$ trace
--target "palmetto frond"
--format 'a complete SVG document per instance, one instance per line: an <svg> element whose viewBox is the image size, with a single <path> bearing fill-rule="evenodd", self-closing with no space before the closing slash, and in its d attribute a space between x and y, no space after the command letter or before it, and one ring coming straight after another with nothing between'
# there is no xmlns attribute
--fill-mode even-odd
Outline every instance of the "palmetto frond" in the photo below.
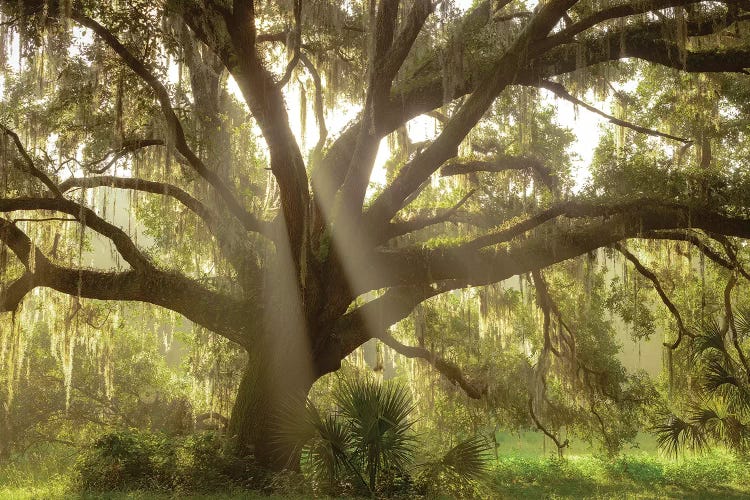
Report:
<svg viewBox="0 0 750 500"><path fill-rule="evenodd" d="M695 364L708 353L713 352L720 354L725 357L728 357L728 354L725 341L725 334L718 322L712 319L703 323L700 332L694 336L692 342L691 357L691 361Z"/></svg>
<svg viewBox="0 0 750 500"><path fill-rule="evenodd" d="M351 469L351 434L347 423L339 419L334 415L327 415L318 421L316 425L317 435L305 445L304 452L310 461L313 476L319 481L324 481L331 484L344 472Z"/></svg>
<svg viewBox="0 0 750 500"><path fill-rule="evenodd" d="M279 450L288 449L296 453L300 452L308 443L319 435L319 430L322 424L322 418L318 410L312 402L308 399L290 399L282 404L277 427L275 430L274 440L278 445ZM304 408L303 414L300 418L299 408Z"/></svg>
<svg viewBox="0 0 750 500"><path fill-rule="evenodd" d="M670 455L676 456L680 451L686 447L693 449L701 449L705 447L707 443L704 433L696 425L681 418L673 414L665 414L663 420L651 429L656 435L659 447L664 450Z"/></svg>
<svg viewBox="0 0 750 500"><path fill-rule="evenodd" d="M448 473L456 478L460 478L465 480L481 478L487 471L487 453L490 447L486 440L481 436L475 436L459 443L448 451L438 463L442 471Z"/></svg>
<svg viewBox="0 0 750 500"><path fill-rule="evenodd" d="M718 442L722 442L734 449L741 450L746 448L750 439L750 428L741 421L736 414L732 413L724 402L712 400L710 407L695 407L691 412L690 419L690 423L704 435Z"/></svg>
<svg viewBox="0 0 750 500"><path fill-rule="evenodd" d="M743 308L738 308L735 312L735 329L737 333L739 338L742 340L750 338L750 308L746 307L741 307Z"/></svg>
<svg viewBox="0 0 750 500"><path fill-rule="evenodd" d="M439 491L443 493L447 490L467 491L465 488L471 484L473 480L482 480L486 474L488 469L487 454L491 447L483 436L474 436L457 444L452 448L440 459L422 464L424 477L426 481L428 492Z"/></svg>
<svg viewBox="0 0 750 500"><path fill-rule="evenodd" d="M734 373L730 360L721 360L716 358L712 358L707 361L702 373L701 380L703 388L709 393L719 391L725 392L728 389L736 389L740 387L740 382Z"/></svg>
<svg viewBox="0 0 750 500"><path fill-rule="evenodd" d="M370 487L374 488L375 479L378 471L386 468L402 470L412 461L415 441L411 431L412 423L408 417L414 407L409 393L404 387L393 384L380 384L370 380L354 380L345 383L336 398L341 410L341 415L349 422L357 461L363 464L370 478Z"/></svg>

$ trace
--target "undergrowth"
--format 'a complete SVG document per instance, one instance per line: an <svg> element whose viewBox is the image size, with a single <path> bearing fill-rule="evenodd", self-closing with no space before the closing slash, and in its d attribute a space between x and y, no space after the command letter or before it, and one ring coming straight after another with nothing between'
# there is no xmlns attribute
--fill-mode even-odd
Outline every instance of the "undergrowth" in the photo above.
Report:
<svg viewBox="0 0 750 500"><path fill-rule="evenodd" d="M246 477L246 484L239 486L230 462L222 461L219 445L211 435L195 436L179 441L171 442L159 436L142 437L119 433L105 439L86 451L77 453L71 448L56 446L37 450L0 465L0 498L15 500L43 498L166 499L171 498L214 499L299 498L311 498L312 489L305 486L303 477L284 475L266 478L262 486L253 483L252 477ZM750 462L725 452L716 451L709 454L691 456L675 460L644 453L625 455L614 458L600 458L593 455L573 456L563 459L506 455L493 460L483 481L473 492L487 498L749 498L750 490L746 478L750 477ZM76 463L76 472L69 472L71 463ZM448 494L435 493L442 498L451 498Z"/></svg>

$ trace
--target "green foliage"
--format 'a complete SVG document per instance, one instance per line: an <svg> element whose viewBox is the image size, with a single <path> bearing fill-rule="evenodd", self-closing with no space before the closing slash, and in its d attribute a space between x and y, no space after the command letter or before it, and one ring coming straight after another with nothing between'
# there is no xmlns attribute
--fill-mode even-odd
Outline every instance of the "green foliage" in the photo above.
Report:
<svg viewBox="0 0 750 500"><path fill-rule="evenodd" d="M750 448L750 374L743 362L745 349L741 343L750 336L749 310L739 309L735 323L737 341L733 338L734 334L729 327L722 329L716 321L710 320L704 323L702 330L690 340L690 358L696 369L694 387L684 402L683 417L668 409L661 409L661 419L652 427L661 447L670 454L676 455L683 449L704 450L711 445L722 445L741 454L747 454Z"/></svg>
<svg viewBox="0 0 750 500"><path fill-rule="evenodd" d="M231 473L234 459L224 456L222 442L217 435L209 433L195 435L182 439L171 438L165 435L132 430L106 434L80 454L74 467L75 475L73 482L75 489L88 492L119 490L188 491L213 491L232 485Z"/></svg>
<svg viewBox="0 0 750 500"><path fill-rule="evenodd" d="M447 493L454 497L462 498L477 497L480 491L480 486L487 478L487 473L489 469L488 452L490 448L483 436L474 436L459 443L447 451L441 459L423 464L424 469L419 480L425 492L430 496Z"/></svg>
<svg viewBox="0 0 750 500"><path fill-rule="evenodd" d="M745 477L750 471L748 463L725 453L718 452L710 455L694 457L677 462L645 454L620 456L610 460L592 457L575 457L570 459L502 457L490 473L493 498L598 498L744 498L748 493Z"/></svg>
<svg viewBox="0 0 750 500"><path fill-rule="evenodd" d="M417 440L412 430L414 423L410 415L414 408L409 391L398 383L380 383L368 378L344 380L337 385L333 393L334 408L328 413L321 413L309 399L305 405L304 419L298 419L290 412L285 418L278 437L284 443L291 443L302 451L302 468L318 490L330 493L354 493L390 496L409 495L450 490L457 494L475 491L478 481L483 480L486 469L488 445L482 437L475 437L461 442L438 459L414 467L418 451ZM416 479L411 476L416 469L420 471ZM290 409L298 405L290 403Z"/></svg>
<svg viewBox="0 0 750 500"><path fill-rule="evenodd" d="M124 431L103 436L95 442L88 451L80 456L75 466L78 473L76 484L81 490L94 491L137 489L171 489L175 461L173 444L164 436L134 431Z"/></svg>
<svg viewBox="0 0 750 500"><path fill-rule="evenodd" d="M376 491L383 477L404 473L413 460L415 439L411 432L412 423L408 417L413 408L408 391L404 387L394 384L382 384L369 379L347 381L339 385L333 396L338 410L323 416L309 399L305 406L305 418L300 421L291 412L284 420L279 432L279 439L303 451L303 458L312 478L326 488L335 489L347 482L357 489L364 487L368 492Z"/></svg>
<svg viewBox="0 0 750 500"><path fill-rule="evenodd" d="M362 465L369 480L370 489L375 490L377 478L380 471L385 470L403 471L413 459L414 439L410 432L412 424L408 417L413 408L409 392L405 387L394 384L381 384L371 380L353 380L344 383L336 397L343 419L348 422L354 450L353 459Z"/></svg>

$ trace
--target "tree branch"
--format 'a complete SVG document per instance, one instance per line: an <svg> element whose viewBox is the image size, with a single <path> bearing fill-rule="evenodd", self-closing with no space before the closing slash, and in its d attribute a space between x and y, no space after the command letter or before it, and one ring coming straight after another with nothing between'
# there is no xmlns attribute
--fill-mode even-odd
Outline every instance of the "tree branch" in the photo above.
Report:
<svg viewBox="0 0 750 500"><path fill-rule="evenodd" d="M643 234L644 238L652 240L659 239L666 240L683 241L688 242L699 249L702 253L712 261L720 266L733 271L737 271L741 274L748 280L750 280L750 274L735 261L733 263L727 260L717 252L710 247L695 234L689 231L653 231ZM731 260L733 255L729 254Z"/></svg>
<svg viewBox="0 0 750 500"><path fill-rule="evenodd" d="M576 0L551 0L540 7L498 62L489 76L481 82L473 93L447 123L435 141L401 169L391 185L386 188L372 204L367 213L368 223L376 227L386 224L404 205L405 200L448 159L456 155L458 146L500 93L517 78L518 73L535 55L529 46L536 40L547 35L569 7L576 3Z"/></svg>
<svg viewBox="0 0 750 500"><path fill-rule="evenodd" d="M686 229L691 228L722 233L726 235L750 238L750 219L727 216L702 208L662 202L647 198L619 204L603 204L573 201L560 203L505 230L478 238L463 245L432 248L406 247L395 249L379 249L367 258L375 268L389 271L369 275L354 292L360 294L372 289L411 284L423 285L453 279L464 281L475 285L491 283L548 266L605 246L655 230ZM542 223L561 215L571 218L594 220L541 225ZM536 232L522 239L517 237L534 228ZM506 242L506 244L492 249L484 247Z"/></svg>
<svg viewBox="0 0 750 500"><path fill-rule="evenodd" d="M475 383L468 380L458 366L452 362L438 356L425 348L416 346L408 346L401 343L391 336L386 330L373 337L381 341L403 356L410 358L417 358L425 360L448 379L452 383L461 387L468 396L473 399L479 399L488 392L486 387L478 387Z"/></svg>
<svg viewBox="0 0 750 500"><path fill-rule="evenodd" d="M215 172L208 168L188 145L182 125L172 106L168 90L151 72L144 63L137 58L106 28L74 7L72 14L72 18L83 26L89 28L96 34L119 56L123 62L147 84L155 94L160 105L176 149L186 160L191 167L215 189L230 211L248 230L255 230L256 222L255 216L244 209L230 189Z"/></svg>
<svg viewBox="0 0 750 500"><path fill-rule="evenodd" d="M673 350L678 348L682 340L683 336L694 336L687 329L684 324L678 309L669 298L664 290L655 274L644 266L639 260L620 243L617 243L612 246L619 251L625 258L631 262L639 273L651 281L659 296L674 318L676 322L678 331L678 338L672 343L664 343L665 346Z"/></svg>
<svg viewBox="0 0 750 500"><path fill-rule="evenodd" d="M468 193L452 207L437 210L429 215L415 217L411 219L403 221L398 221L390 224L381 241L386 241L396 237L411 233L427 227L449 221L454 214L463 206L477 190L473 190Z"/></svg>
<svg viewBox="0 0 750 500"><path fill-rule="evenodd" d="M0 132L11 138L23 160L24 165L30 175L38 179L43 183L54 196L61 198L62 194L57 186L42 170L37 168L33 160L24 147L18 135L12 130L0 124Z"/></svg>
<svg viewBox="0 0 750 500"><path fill-rule="evenodd" d="M548 43L555 44L567 43L573 40L575 36L583 32L596 25L609 20L626 17L659 10L671 7L684 6L700 3L703 0L652 0L649 2L632 2L605 8L576 22L571 24L558 32L548 37Z"/></svg>
<svg viewBox="0 0 750 500"><path fill-rule="evenodd" d="M533 398L529 398L528 406L530 415L536 427L544 433L548 437L554 442L558 450L558 454L561 458L562 454L562 450L569 445L569 441L567 439L563 442L560 442L558 438L543 425L539 420L535 414L533 407Z"/></svg>
<svg viewBox="0 0 750 500"><path fill-rule="evenodd" d="M178 201L201 218L211 227L217 223L217 216L213 213L201 202L193 197L185 191L178 187L167 183L146 180L138 178L109 176L99 176L95 177L72 177L67 179L60 184L60 190L64 193L75 188L81 188L110 187L170 196Z"/></svg>
<svg viewBox="0 0 750 500"><path fill-rule="evenodd" d="M320 156L328 136L328 130L326 125L323 92L323 87L319 72L316 69L312 62L305 53L301 53L299 58L310 74L313 80L315 88L314 113L318 125L319 137L317 142L312 151L312 155L316 158Z"/></svg>
<svg viewBox="0 0 750 500"><path fill-rule="evenodd" d="M605 118L615 125L631 129L637 132L652 136L661 137L685 143L690 145L693 141L688 139L682 138L669 134L646 128L615 117L603 112L596 108L573 96L566 90L562 84L547 80L542 80L539 85L542 88L549 90L558 96L573 103L582 107L587 110Z"/></svg>
<svg viewBox="0 0 750 500"><path fill-rule="evenodd" d="M53 263L37 248L31 242L25 233L5 219L0 218L0 241L7 245L24 265L29 269L31 252L34 252L34 273L28 272L8 287L0 303L9 310L14 310L24 294L36 287L47 287L69 295L102 300L130 300L150 303L178 312L188 319L249 349L257 336L262 315L259 308L248 303L208 290L187 277L153 268L147 272L136 270L121 272L109 272L67 268ZM248 316L256 320L248 322Z"/></svg>
<svg viewBox="0 0 750 500"><path fill-rule="evenodd" d="M130 153L152 146L165 145L164 141L160 139L138 139L140 140L125 141L119 149L108 153L107 155L84 166L89 172L96 174L101 174L106 171L120 159ZM96 165L98 165L107 160L111 156L112 156L103 167L93 168Z"/></svg>
<svg viewBox="0 0 750 500"><path fill-rule="evenodd" d="M145 180L137 178L125 178L109 176L100 176L96 177L69 178L60 185L61 192L66 192L74 188L80 188L109 187L132 190L173 197L203 220L209 230L216 238L225 256L237 272L243 288L247 289L254 284L259 273L258 266L254 262L252 253L246 246L239 229L227 223L204 204L183 190L171 184ZM272 239L274 229L272 224L261 220L256 220L257 226L246 224L245 228L253 228L256 232Z"/></svg>
<svg viewBox="0 0 750 500"><path fill-rule="evenodd" d="M531 170L538 179L551 189L555 188L559 181L552 171L539 160L535 158L522 156L499 155L490 160L475 160L463 162L451 162L443 166L440 170L440 176L448 176L472 173L475 172L501 172L511 170Z"/></svg>
<svg viewBox="0 0 750 500"><path fill-rule="evenodd" d="M154 265L148 259L136 246L127 234L120 228L104 220L90 209L72 201L62 198L14 198L10 199L0 199L0 212L7 212L25 210L46 210L62 212L74 216L82 226L88 227L111 240L120 254L134 269L143 270L153 269Z"/></svg>

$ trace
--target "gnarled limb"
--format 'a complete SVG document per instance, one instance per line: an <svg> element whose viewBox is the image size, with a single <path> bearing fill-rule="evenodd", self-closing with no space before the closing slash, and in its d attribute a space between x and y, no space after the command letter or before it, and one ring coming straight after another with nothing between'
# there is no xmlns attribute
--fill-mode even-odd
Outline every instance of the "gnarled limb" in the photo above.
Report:
<svg viewBox="0 0 750 500"><path fill-rule="evenodd" d="M16 311L26 294L30 292L35 287L34 282L34 275L27 270L23 275L12 282L7 286L0 286L0 312Z"/></svg>
<svg viewBox="0 0 750 500"><path fill-rule="evenodd" d="M29 270L6 289L3 304L13 310L18 304L24 294L36 287L47 287L69 295L104 300L129 300L145 302L161 306L179 313L188 319L248 348L258 335L256 329L262 315L259 307L207 289L185 276L152 268L131 270L123 272L110 272L68 268L53 263L35 246L24 232L5 219L0 219L0 241L8 247ZM30 266L32 251L34 264L32 273ZM254 321L247 321L252 316L259 318Z"/></svg>
<svg viewBox="0 0 750 500"><path fill-rule="evenodd" d="M530 48L532 43L548 34L569 7L576 3L576 0L551 0L540 7L536 15L531 18L523 30L500 59L490 75L482 81L466 101L447 123L436 140L406 165L401 170L390 186L385 189L372 204L367 213L368 222L376 227L386 224L404 205L409 196L439 168L442 163L456 155L457 147L476 124L495 99L516 77L519 72L535 54Z"/></svg>
<svg viewBox="0 0 750 500"><path fill-rule="evenodd" d="M452 362L438 356L425 348L417 346L408 346L403 344L391 336L386 330L373 336L384 343L403 356L410 358L417 358L425 360L448 379L452 383L461 387L466 394L473 399L479 399L486 393L487 389L485 386L478 387L476 382L469 381L459 367Z"/></svg>
<svg viewBox="0 0 750 500"><path fill-rule="evenodd" d="M601 111L595 107L575 97L568 92L562 84L544 79L538 86L549 90L559 97L569 101L608 120L611 124L631 129L637 132L652 136L665 138L689 144L694 141L643 127L615 117Z"/></svg>
<svg viewBox="0 0 750 500"><path fill-rule="evenodd" d="M0 198L0 212L6 212L26 210L45 210L62 212L73 216L83 225L110 239L123 257L134 269L145 270L151 269L155 266L136 246L127 234L120 228L104 220L90 209L72 201L62 198L14 198L8 199Z"/></svg>
<svg viewBox="0 0 750 500"><path fill-rule="evenodd" d="M368 89L362 119L365 126L361 127L346 175L338 195L333 218L337 221L345 217L351 218L354 213L355 219L350 224L355 225L361 211L380 141L384 135L380 124L383 120L383 111L388 105L393 80L411 48L424 23L433 10L432 0L415 0L403 27L394 40L399 0L380 0L374 28L371 66Z"/></svg>
<svg viewBox="0 0 750 500"><path fill-rule="evenodd" d="M735 247L726 235L716 232L706 232L710 237L721 244L725 250L732 264L734 269L747 279L750 280L750 275L741 264L738 258Z"/></svg>
<svg viewBox="0 0 750 500"><path fill-rule="evenodd" d="M172 197L201 218L209 228L216 226L218 217L208 207L185 191L178 187L168 183L153 181L132 177L102 176L94 177L72 177L67 179L60 184L60 191L64 193L76 188L86 189L100 187L110 187L163 195Z"/></svg>
<svg viewBox="0 0 750 500"><path fill-rule="evenodd" d="M225 256L237 272L241 285L248 291L255 285L260 272L254 260L253 252L248 248L246 240L241 229L234 227L203 203L178 187L171 184L140 179L109 176L98 176L96 177L70 178L60 184L60 188L63 193L75 188L110 187L144 192L173 197L202 219L208 229L216 238ZM272 239L274 228L272 224L261 220L257 220L246 223L245 228L252 227L258 223L257 232Z"/></svg>
<svg viewBox="0 0 750 500"><path fill-rule="evenodd" d="M43 183L54 196L61 198L62 194L57 185L40 169L36 167L33 160L23 145L18 135L12 130L0 124L0 132L11 138L15 146L23 160L23 164L29 174L38 179Z"/></svg>
<svg viewBox="0 0 750 500"><path fill-rule="evenodd" d="M678 329L678 338L672 343L663 344L670 349L673 350L678 348L684 336L693 337L692 333L686 328L678 309L667 295L655 274L644 266L635 255L630 252L621 243L617 243L612 246L619 251L627 260L631 262L639 273L651 281L657 293L674 318Z"/></svg>
<svg viewBox="0 0 750 500"><path fill-rule="evenodd" d="M652 0L644 3L637 2L627 3L604 8L586 17L568 25L563 29L548 37L547 43L554 44L568 43L574 40L575 36L599 24L609 20L627 17L677 6L686 6L700 3L701 0Z"/></svg>
<svg viewBox="0 0 750 500"><path fill-rule="evenodd" d="M215 189L231 213L249 230L255 230L255 216L247 211L236 198L232 191L216 173L207 167L188 145L182 125L173 108L168 90L156 77L143 62L133 55L119 40L116 36L101 24L74 8L72 12L72 18L83 26L89 28L109 46L133 72L137 74L155 93L174 143L174 147L186 160L191 167Z"/></svg>
<svg viewBox="0 0 750 500"><path fill-rule="evenodd" d="M363 288L355 291L359 293L390 286L425 284L454 279L477 285L491 283L548 266L653 230L680 229L692 228L724 233L729 236L750 237L750 219L727 216L702 208L643 199L614 205L582 202L564 202L510 228L490 235L478 238L464 245L429 249L410 247L393 250L379 249L370 258L373 265L390 271L373 276L374 281L360 284ZM554 218L556 214L587 220L566 224L541 224ZM517 238L535 227L535 233L523 239ZM483 247L505 243L494 250Z"/></svg>
<svg viewBox="0 0 750 500"><path fill-rule="evenodd" d="M309 266L310 252L308 239L309 221L309 196L307 175L301 152L289 125L288 115L282 94L276 82L257 52L256 44L255 9L252 1L234 1L231 10L212 2L208 4L191 0L168 1L168 8L183 19L199 39L217 54L226 68L234 77L252 114L259 126L269 150L271 170L279 185L284 226L296 273L300 275L303 263Z"/></svg>
<svg viewBox="0 0 750 500"><path fill-rule="evenodd" d="M537 417L534 411L533 402L533 398L530 398L528 403L529 413L536 427L540 430L555 443L558 453L558 457L562 458L563 454L563 449L569 445L569 441L567 438L565 441L561 442L557 436L546 428L540 421Z"/></svg>
<svg viewBox="0 0 750 500"><path fill-rule="evenodd" d="M512 170L529 170L550 189L554 189L558 183L558 179L550 169L542 162L535 158L523 156L499 155L494 158L487 160L478 160L449 162L440 169L440 176L448 176L472 173L477 172L500 172Z"/></svg>

